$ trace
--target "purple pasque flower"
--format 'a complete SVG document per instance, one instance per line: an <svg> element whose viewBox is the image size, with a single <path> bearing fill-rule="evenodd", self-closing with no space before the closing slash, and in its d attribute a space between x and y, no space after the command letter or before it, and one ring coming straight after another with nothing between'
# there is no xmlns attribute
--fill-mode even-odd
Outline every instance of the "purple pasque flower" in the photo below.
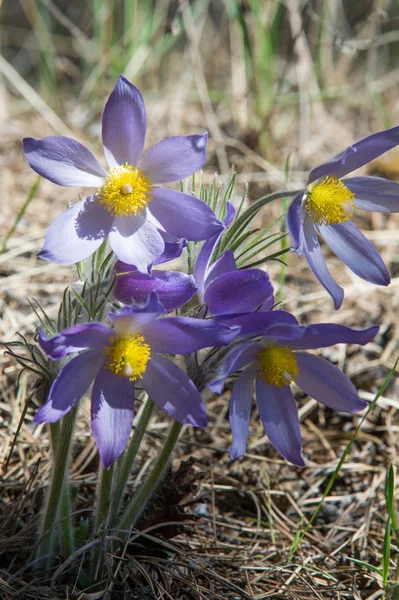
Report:
<svg viewBox="0 0 399 600"><path fill-rule="evenodd" d="M194 271L194 275L198 288L198 295L201 302L206 304L210 313L220 322L226 317L230 319L237 315L251 313L257 309L268 310L274 303L274 291L268 274L260 269L252 268L239 270L236 264L233 251L229 248L212 263L212 257L223 231L209 238L203 245L197 259ZM222 223L226 229L235 217L235 210L231 203L227 202L226 207L227 215ZM241 328L241 334L246 334L245 328Z"/></svg>
<svg viewBox="0 0 399 600"><path fill-rule="evenodd" d="M40 257L57 263L73 264L91 255L107 236L112 249L120 260L135 265L138 270L146 272L163 251L165 235L192 240L204 240L213 235L223 227L207 204L196 197L157 185L184 179L202 167L206 159L207 134L166 138L152 147L142 156L146 131L146 116L144 102L140 91L121 75L105 106L102 119L102 135L104 150L109 168L108 172L100 165L90 151L78 142L68 137L54 136L41 139L25 138L23 142L24 153L33 170L58 185L97 188L95 193L72 206L49 226Z"/></svg>
<svg viewBox="0 0 399 600"><path fill-rule="evenodd" d="M56 422L75 406L94 380L91 398L92 431L104 468L108 468L124 450L128 440L134 415L135 386L143 388L158 407L164 410L177 421L204 428L207 423L205 408L199 392L187 374L163 354L188 354L206 347L228 345L236 336L240 328L227 327L210 320L175 317L157 319L165 311L154 292L145 305L123 308L119 314L109 314L113 327L95 322L71 326L49 340L40 332L39 342L46 353L53 361L80 352L63 367L52 384L47 400L34 417L34 423Z"/></svg>
<svg viewBox="0 0 399 600"><path fill-rule="evenodd" d="M203 279L205 275L200 269L206 270L214 249L224 230L231 222L235 215L235 210L232 204L227 202L226 209L227 213L222 225L222 230L217 232L205 242L198 257L195 270L195 277L176 271L170 271L152 270L150 274L142 274L135 267L119 260L114 267L117 276L113 292L115 298L125 304L130 304L134 302L142 302L148 298L149 294L153 291L157 293L160 301L168 312L184 306L198 290L201 302L203 299ZM170 244L168 253L163 253L156 263L162 263L180 256L183 248L182 246L178 247L174 244Z"/></svg>
<svg viewBox="0 0 399 600"><path fill-rule="evenodd" d="M116 300L128 305L133 303L142 303L146 301L152 292L156 292L160 301L166 312L170 312L183 306L195 295L197 288L194 277L178 271L157 270L153 269L150 274L140 272L132 266L122 262L118 261L115 265L116 278L113 290L113 295Z"/></svg>
<svg viewBox="0 0 399 600"><path fill-rule="evenodd" d="M356 330L340 325L326 323L306 326L278 322L278 315L275 324L269 326L260 340L241 344L235 347L222 365L218 378L210 386L213 391L221 392L226 377L238 370L243 369L234 385L231 397L229 415L233 438L230 454L233 460L245 453L250 419L254 382L255 382L257 406L262 423L270 442L285 459L298 466L305 466L301 453L302 443L297 407L290 385L294 381L304 391L322 404L339 411L351 413L360 411L368 405L360 399L355 388L347 376L333 364L318 356L304 351L331 346L337 343L354 343L363 345L369 342L378 331L378 326L362 330Z"/></svg>
<svg viewBox="0 0 399 600"><path fill-rule="evenodd" d="M303 253L317 278L333 298L336 310L341 306L345 291L337 284L328 271L319 243L317 234L320 234L336 255L356 274L367 281L380 285L389 285L390 276L384 263L372 243L361 233L352 220L355 209L380 212L399 212L399 184L383 178L364 176L341 179L399 144L399 126L369 136L347 148L339 155L331 160L318 166L310 173L304 193L296 197L288 209L287 224L295 250L299 257Z"/></svg>
<svg viewBox="0 0 399 600"><path fill-rule="evenodd" d="M156 292L159 300L166 312L170 312L185 305L195 294L197 290L197 286L193 277L177 271L171 271L152 269L150 274L140 272L133 266L118 260L114 267L116 278L113 293L115 299L125 304L146 302L152 292ZM179 257L186 245L186 240L179 240L178 242L170 241L165 241L165 249L162 255L154 263L161 264Z"/></svg>
<svg viewBox="0 0 399 600"><path fill-rule="evenodd" d="M151 291L156 291L162 304L170 311L182 307L197 293L201 303L205 304L210 314L222 323L225 318L230 320L239 315L251 312L257 309L267 310L274 304L273 289L268 274L259 269L250 269L238 270L231 250L225 251L212 265L210 259L222 233L217 233L205 242L198 256L193 277L174 271L152 270L150 275L140 273L132 267L119 261L115 266L117 276L113 295L123 303L141 302L148 298ZM230 224L235 214L234 206L227 202L227 215L223 223L225 228ZM247 335L247 331L243 329L240 334Z"/></svg>

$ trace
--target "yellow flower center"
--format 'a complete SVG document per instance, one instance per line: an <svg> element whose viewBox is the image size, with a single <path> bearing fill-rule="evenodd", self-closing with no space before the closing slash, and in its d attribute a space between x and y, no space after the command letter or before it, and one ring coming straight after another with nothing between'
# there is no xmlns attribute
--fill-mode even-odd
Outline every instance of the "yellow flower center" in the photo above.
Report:
<svg viewBox="0 0 399 600"><path fill-rule="evenodd" d="M99 202L104 205L110 214L114 216L127 216L136 215L142 212L152 198L152 185L150 179L137 167L127 164L116 167L110 171L98 193Z"/></svg>
<svg viewBox="0 0 399 600"><path fill-rule="evenodd" d="M306 208L308 213L316 224L324 224L328 225L341 223L351 218L355 209L354 194L340 179L333 177L327 176L307 193Z"/></svg>
<svg viewBox="0 0 399 600"><path fill-rule="evenodd" d="M110 339L110 345L104 348L104 352L107 357L105 365L114 375L119 375L125 377L131 381L136 381L143 376L146 370L148 361L150 360L151 352L150 346L146 344L143 336L139 335L120 335Z"/></svg>
<svg viewBox="0 0 399 600"><path fill-rule="evenodd" d="M265 383L276 386L280 388L291 383L298 376L299 370L296 358L291 348L286 346L279 346L275 345L262 350L258 355L258 371L257 375Z"/></svg>

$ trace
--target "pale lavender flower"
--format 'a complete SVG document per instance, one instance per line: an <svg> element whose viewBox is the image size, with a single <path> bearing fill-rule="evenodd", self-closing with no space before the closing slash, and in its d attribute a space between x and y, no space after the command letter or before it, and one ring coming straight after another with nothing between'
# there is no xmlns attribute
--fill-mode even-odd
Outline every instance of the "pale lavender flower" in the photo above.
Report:
<svg viewBox="0 0 399 600"><path fill-rule="evenodd" d="M333 298L336 310L341 306L345 292L335 281L329 272L321 250L317 234L321 235L336 255L358 276L377 285L389 285L390 276L385 265L377 251L369 240L361 233L352 220L355 209L388 213L399 213L399 183L378 177L362 176L341 179L353 171L363 166L399 144L399 126L368 136L348 148L335 158L318 166L310 173L304 193L297 196L290 206L287 215L287 224L295 250L300 257L303 253L317 278Z"/></svg>
<svg viewBox="0 0 399 600"><path fill-rule="evenodd" d="M170 137L156 144L142 157L146 131L146 114L141 92L121 75L105 106L102 119L102 136L105 155L109 166L108 172L101 166L89 150L73 139L61 136L47 137L40 140L25 138L23 142L24 153L31 167L40 175L59 185L97 188L96 192L72 206L49 226L40 257L57 263L72 264L84 259L93 253L107 237L113 251L120 260L133 265L142 272L147 272L164 250L165 243L170 237L194 240L204 240L221 230L222 226L208 205L194 196L158 186L188 177L203 166L206 159L207 134Z"/></svg>

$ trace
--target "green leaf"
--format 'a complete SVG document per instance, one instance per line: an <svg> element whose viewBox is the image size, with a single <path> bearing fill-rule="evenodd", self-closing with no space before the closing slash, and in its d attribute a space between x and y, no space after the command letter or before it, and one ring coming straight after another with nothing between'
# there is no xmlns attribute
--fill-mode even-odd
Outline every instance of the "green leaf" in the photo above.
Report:
<svg viewBox="0 0 399 600"><path fill-rule="evenodd" d="M271 194L262 198L253 204L247 209L237 218L235 220L223 237L220 249L220 254L226 249L230 247L233 240L235 240L237 233L241 233L253 220L264 206L275 200L281 199L287 197L296 195L301 192L297 190L296 191L276 192L278 193Z"/></svg>

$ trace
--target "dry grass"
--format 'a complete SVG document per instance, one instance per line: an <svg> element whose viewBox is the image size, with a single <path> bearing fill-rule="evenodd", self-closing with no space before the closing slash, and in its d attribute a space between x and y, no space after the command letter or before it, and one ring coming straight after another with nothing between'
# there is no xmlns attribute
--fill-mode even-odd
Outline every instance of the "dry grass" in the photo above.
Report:
<svg viewBox="0 0 399 600"><path fill-rule="evenodd" d="M59 562L49 575L23 569L33 556L35 531L49 473L49 441L46 428L30 425L36 404L32 398L8 466L4 467L31 387L27 377L17 382L18 367L5 355L0 358L0 455L4 466L0 479L0 598L8 599L131 599L262 599L376 599L383 596L379 573L353 562L352 558L381 568L386 518L384 483L388 467L398 464L399 399L397 382L393 381L363 425L334 485L294 556L289 552L298 532L311 518L360 418L335 413L298 393L307 468L299 470L280 459L267 442L254 411L247 455L233 464L229 459L228 391L219 398L210 397L207 405L211 424L206 432L186 428L167 476L140 525L140 537L133 533L129 544L108 555L108 576L94 595L81 593L74 569L85 557L77 554L70 565ZM200 47L188 13L184 13L189 39L183 61L191 65L199 101L187 97L187 77L181 77L176 86L166 85L163 95L148 89L149 136L152 141L179 131L190 133L207 127L212 134L206 179L210 181L214 171L234 163L239 173L237 198L248 181L251 199L285 184L284 162L290 155L290 187L302 185L308 169L349 143L385 126L374 102L376 89L393 124L399 122L399 105L390 83L398 74L376 71L373 90L362 75L362 56L372 65L376 25L370 16L350 41L354 49L330 64L334 50L331 28L325 27L323 51L325 90L336 89L336 98L323 100L308 47L316 17L303 30L295 2L287 2L290 27L295 39L292 57L278 57L280 71L298 84L299 102L289 106L281 90L274 108L264 123L251 120L251 98L243 91L236 31L230 26L231 51L215 55L214 26L202 18ZM367 348L333 347L322 352L352 378L362 398L371 402L399 354L397 315L399 305L398 216L360 215L359 223L380 251L393 277L389 288L377 288L358 279L331 254L328 258L332 273L345 288L347 297L341 310L334 313L330 301L303 261L289 255L283 307L293 312L303 323L328 321L359 327L381 323L380 335ZM77 200L77 191L57 187L43 180L38 192L0 258L0 336L8 342L17 332L31 336L36 320L27 300L35 297L51 316L55 316L64 287L74 279L71 270L37 260L46 227L68 202ZM1 87L4 115L0 122L2 187L0 239L5 238L35 179L22 158L20 139L26 135L34 137L63 132L44 106L39 112L29 106L29 96L14 98L7 87ZM88 425L87 405L82 410L69 477L77 490L76 519L91 517L98 460ZM74 135L99 153L98 135L101 104L78 103L73 96L64 103L60 115ZM152 418L131 488L140 483L161 446L169 422L159 412ZM208 79L231 68L232 101L210 103ZM399 157L394 152L389 158L371 166L368 172L399 178ZM391 540L391 595L394 599L399 547ZM280 214L278 205L262 214L264 224ZM208 66L203 46L210 42L214 66ZM274 282L278 280L280 265L267 265ZM180 501L180 510L173 509L172 499Z"/></svg>

